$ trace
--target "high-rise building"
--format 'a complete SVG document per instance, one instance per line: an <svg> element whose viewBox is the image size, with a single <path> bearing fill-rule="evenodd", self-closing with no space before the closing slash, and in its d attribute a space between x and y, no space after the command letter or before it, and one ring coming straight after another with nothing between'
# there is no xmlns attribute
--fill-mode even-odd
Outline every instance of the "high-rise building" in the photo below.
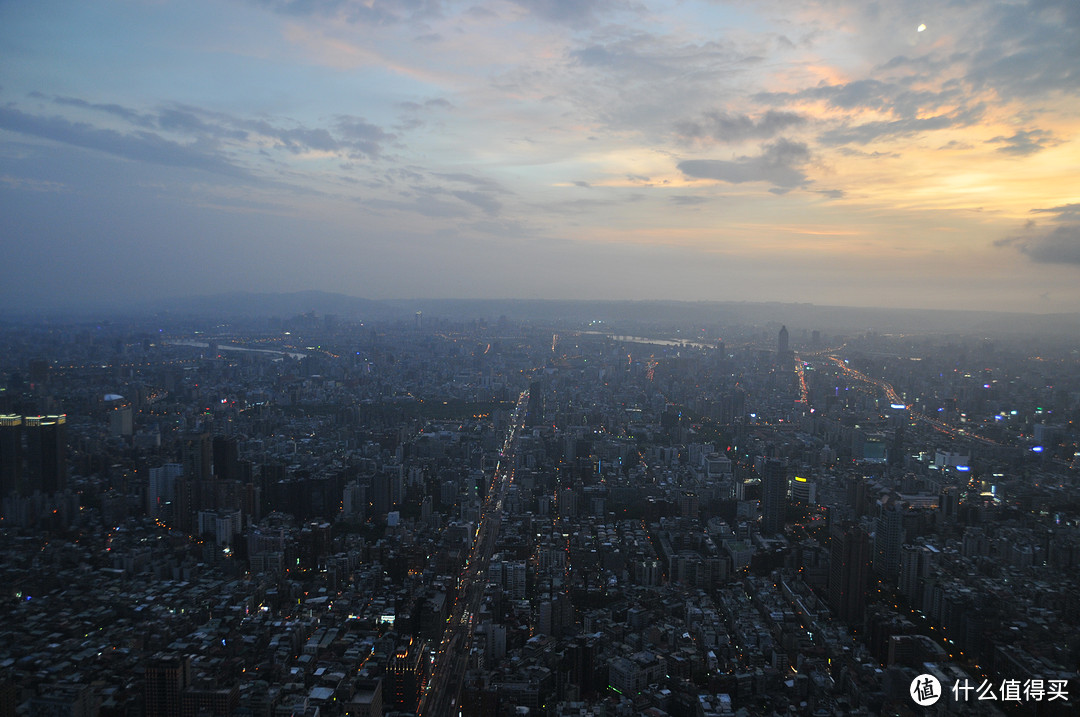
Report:
<svg viewBox="0 0 1080 717"><path fill-rule="evenodd" d="M19 492L22 486L22 417L18 415L0 415L0 498L9 497Z"/></svg>
<svg viewBox="0 0 1080 717"><path fill-rule="evenodd" d="M902 545L904 541L903 514L896 505L881 506L875 525L873 565L874 572L883 577L895 583L898 577Z"/></svg>
<svg viewBox="0 0 1080 717"><path fill-rule="evenodd" d="M115 437L130 437L134 434L133 408L130 403L118 403L118 405L114 405L109 413L110 434Z"/></svg>
<svg viewBox="0 0 1080 717"><path fill-rule="evenodd" d="M240 465L237 439L224 436L215 436L212 440L213 471L216 478L227 481L240 479Z"/></svg>
<svg viewBox="0 0 1080 717"><path fill-rule="evenodd" d="M31 490L52 493L62 491L66 488L67 478L66 451L67 446L66 433L66 415L24 417L24 434L26 438L27 462L26 476Z"/></svg>
<svg viewBox="0 0 1080 717"><path fill-rule="evenodd" d="M950 524L957 520L959 513L959 490L954 486L947 486L941 490L939 497L939 513L941 524Z"/></svg>
<svg viewBox="0 0 1080 717"><path fill-rule="evenodd" d="M64 491L67 481L67 462L66 415L33 416L0 415L0 498L15 495L30 495L36 492L51 493Z"/></svg>
<svg viewBox="0 0 1080 717"><path fill-rule="evenodd" d="M778 334L777 353L782 356L786 354L789 350L789 335L786 326L782 326Z"/></svg>
<svg viewBox="0 0 1080 717"><path fill-rule="evenodd" d="M906 597L914 607L921 608L922 587L922 581L929 577L937 551L925 545L904 545L901 550L900 567L898 583L899 592Z"/></svg>
<svg viewBox="0 0 1080 717"><path fill-rule="evenodd" d="M767 535L773 535L783 532L787 499L787 467L783 461L776 459L770 459L765 461L763 468L762 483L762 534Z"/></svg>
<svg viewBox="0 0 1080 717"><path fill-rule="evenodd" d="M830 560L828 590L829 603L837 618L846 622L853 622L861 619L865 610L867 593L870 577L870 550L869 537L864 528L854 522L843 526L834 526L830 539Z"/></svg>
<svg viewBox="0 0 1080 717"><path fill-rule="evenodd" d="M532 381L529 387L529 396L527 407L525 425L530 426L538 426L543 424L544 420L544 412L543 389L542 384L538 381Z"/></svg>
<svg viewBox="0 0 1080 717"><path fill-rule="evenodd" d="M791 483L791 497L792 501L807 504L816 504L816 484L805 477L796 476Z"/></svg>
<svg viewBox="0 0 1080 717"><path fill-rule="evenodd" d="M509 592L512 600L521 600L526 598L526 583L527 571L525 561L511 561L504 564L504 589Z"/></svg>
<svg viewBox="0 0 1080 717"><path fill-rule="evenodd" d="M144 675L144 705L146 717L180 717L183 692L191 682L190 658L183 656L158 653L146 664Z"/></svg>
<svg viewBox="0 0 1080 717"><path fill-rule="evenodd" d="M182 465L177 463L171 463L149 469L147 497L147 513L152 517L161 517L170 519L174 517L173 506L176 495L176 481L182 474Z"/></svg>
<svg viewBox="0 0 1080 717"><path fill-rule="evenodd" d="M212 464L213 454L211 437L209 433L188 433L183 437L181 445L181 460L186 477L196 481L203 481L210 480L212 476Z"/></svg>
<svg viewBox="0 0 1080 717"><path fill-rule="evenodd" d="M426 679L425 640L412 639L407 643L400 644L390 660L385 679L389 688L386 697L395 710L416 713Z"/></svg>

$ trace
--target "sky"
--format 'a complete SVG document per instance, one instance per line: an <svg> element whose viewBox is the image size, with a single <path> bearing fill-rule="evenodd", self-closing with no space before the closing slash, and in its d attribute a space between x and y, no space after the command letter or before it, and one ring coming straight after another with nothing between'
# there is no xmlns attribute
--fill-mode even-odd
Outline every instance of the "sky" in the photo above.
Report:
<svg viewBox="0 0 1080 717"><path fill-rule="evenodd" d="M9 309L121 302L240 291L323 290L370 298L526 298L730 300L1044 312L1080 311L1080 5L1074 0L956 1L770 0L729 2L626 0L94 0L0 0L0 302Z"/></svg>

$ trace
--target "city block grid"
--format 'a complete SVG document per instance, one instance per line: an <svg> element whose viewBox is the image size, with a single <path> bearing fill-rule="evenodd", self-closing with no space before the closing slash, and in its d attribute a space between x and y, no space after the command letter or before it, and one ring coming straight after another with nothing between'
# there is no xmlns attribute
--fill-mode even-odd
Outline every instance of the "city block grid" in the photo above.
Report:
<svg viewBox="0 0 1080 717"><path fill-rule="evenodd" d="M289 318L226 323L189 319L4 325L0 330L0 717L448 715L670 715L1077 714L1080 645L1080 488L1077 477L1080 364L1064 340L1043 345L954 334L907 335L766 325L686 326L678 332L647 326L438 319L367 323L311 313Z"/></svg>

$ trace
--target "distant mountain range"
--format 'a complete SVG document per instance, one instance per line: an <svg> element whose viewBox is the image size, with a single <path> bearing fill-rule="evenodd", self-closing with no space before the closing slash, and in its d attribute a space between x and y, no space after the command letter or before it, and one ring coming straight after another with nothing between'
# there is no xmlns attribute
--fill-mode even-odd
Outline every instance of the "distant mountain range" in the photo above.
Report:
<svg viewBox="0 0 1080 717"><path fill-rule="evenodd" d="M313 312L317 315L335 314L347 319L391 320L406 317L406 312L390 306L383 302L335 293L311 290L291 293L270 293L235 292L157 301L146 307L155 313L262 318L275 316L285 318Z"/></svg>
<svg viewBox="0 0 1080 717"><path fill-rule="evenodd" d="M230 319L279 317L288 318L303 314L336 315L343 320L380 321L409 320L420 310L426 319L485 320L492 323L502 317L515 321L575 323L595 321L622 326L751 326L786 325L791 329L845 332L874 330L880 333L911 332L940 332L995 335L1055 334L1064 339L1080 336L1080 313L1058 314L1025 314L1004 312L828 306L800 303L757 302L615 301L511 299L444 299L374 300L321 291L285 292L238 292L151 301L137 307L86 309L70 312L50 312L51 316L68 313L74 318L108 315L198 317Z"/></svg>

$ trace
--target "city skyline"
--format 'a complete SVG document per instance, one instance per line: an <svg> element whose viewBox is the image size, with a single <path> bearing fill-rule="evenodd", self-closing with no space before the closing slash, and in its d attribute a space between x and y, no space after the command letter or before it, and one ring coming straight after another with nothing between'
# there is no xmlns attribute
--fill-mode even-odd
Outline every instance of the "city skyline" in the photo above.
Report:
<svg viewBox="0 0 1080 717"><path fill-rule="evenodd" d="M1080 8L1067 2L870 4L853 2L659 3L529 1L481 3L308 1L185 3L131 2L6 4L0 10L0 210L5 215L0 297L9 308L250 291L324 290L377 299L416 297L731 300L1034 312L1073 311L1080 303L1080 200L1072 173L1079 162L1076 44Z"/></svg>

